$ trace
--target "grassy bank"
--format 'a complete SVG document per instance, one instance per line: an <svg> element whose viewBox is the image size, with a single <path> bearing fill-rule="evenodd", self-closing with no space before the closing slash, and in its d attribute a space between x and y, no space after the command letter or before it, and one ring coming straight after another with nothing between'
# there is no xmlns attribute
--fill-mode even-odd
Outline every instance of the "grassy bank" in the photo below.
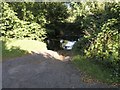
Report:
<svg viewBox="0 0 120 90"><path fill-rule="evenodd" d="M28 52L24 50L20 49L20 47L14 46L8 47L10 43L9 39L8 41L1 41L1 46L2 50L1 55L2 53L1 57L2 55L2 61L3 61L13 58L20 57L24 55L28 54Z"/></svg>
<svg viewBox="0 0 120 90"><path fill-rule="evenodd" d="M40 50L46 49L44 50L48 49L46 48L46 44L38 41L32 40L14 40L16 39L12 40L7 40L9 39L5 40L1 40L1 44L0 48L2 48L2 53L1 51L2 57L2 59L3 61L11 58L20 57L24 55L28 54L32 52L36 52L35 53L39 51Z"/></svg>
<svg viewBox="0 0 120 90"><path fill-rule="evenodd" d="M105 68L101 66L91 62L91 61L86 59L85 57L78 55L77 55L73 57L73 62L75 65L76 66L82 71L86 73L84 74L88 75L86 76L96 80L97 81L103 82L104 83L113 84L117 84L118 82L118 77L114 78L112 76L113 72L109 69Z"/></svg>

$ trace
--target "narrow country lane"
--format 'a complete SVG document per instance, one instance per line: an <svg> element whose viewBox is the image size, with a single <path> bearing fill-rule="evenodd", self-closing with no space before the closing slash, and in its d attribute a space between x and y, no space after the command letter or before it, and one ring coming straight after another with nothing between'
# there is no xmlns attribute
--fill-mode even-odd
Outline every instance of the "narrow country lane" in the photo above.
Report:
<svg viewBox="0 0 120 90"><path fill-rule="evenodd" d="M2 79L3 88L104 88L109 87L108 85L99 83L86 83L82 81L82 73L78 70L75 67L71 62L70 60L58 59L55 58L55 55L53 58L53 54L54 54L58 55L52 51L45 51L47 52L37 54L29 55L22 57L21 57L14 59L8 60L2 64Z"/></svg>

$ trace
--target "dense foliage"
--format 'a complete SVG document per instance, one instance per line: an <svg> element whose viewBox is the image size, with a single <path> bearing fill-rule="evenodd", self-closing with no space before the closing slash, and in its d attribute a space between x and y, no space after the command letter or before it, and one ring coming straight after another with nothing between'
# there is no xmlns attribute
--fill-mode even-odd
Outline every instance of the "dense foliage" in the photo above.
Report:
<svg viewBox="0 0 120 90"><path fill-rule="evenodd" d="M60 41L61 39L70 40L77 40L79 37L79 41L75 44L73 48L75 52L77 52L81 55L92 61L105 67L110 69L115 72L113 76L117 76L119 67L118 66L120 62L120 59L118 55L119 54L118 50L120 50L119 46L119 38L120 34L118 33L120 25L120 2L98 2L96 1L88 2L87 1L83 3L81 2L72 2L68 3L56 2L16 2L7 2L9 3L3 2L1 3L1 7L2 11L0 19L2 23L0 23L1 31L1 37L5 38L24 39L24 38L34 40L45 41L49 40L48 45L50 50L51 49L60 49Z"/></svg>
<svg viewBox="0 0 120 90"><path fill-rule="evenodd" d="M108 22L107 22L103 25L101 29L103 30L99 33L98 34L95 40L91 44L89 48L86 52L87 56L96 58L98 61L99 59L102 64L103 62L106 63L107 67L108 66L116 67L118 63L118 31L115 27L115 24L119 24L118 23L116 19L109 19Z"/></svg>
<svg viewBox="0 0 120 90"><path fill-rule="evenodd" d="M77 19L77 23L78 21L82 23L81 27L82 27L84 33L84 37L78 41L79 42L75 44L73 49L81 55L83 55L88 58L88 59L93 61L97 63L98 64L100 64L107 68L112 68L110 69L114 72L113 74L113 78L114 76L118 77L119 73L118 74L119 69L120 59L118 55L119 45L119 33L118 33L120 25L120 3L118 3L112 2L114 3L107 2L103 3L95 2L86 2L86 7L89 7L89 11L86 15L83 13L79 15L76 16L79 17L83 16L83 19ZM82 9L86 12L85 8ZM82 8L78 6L77 6L77 8ZM104 7L99 7L102 6ZM82 3L81 4L82 6Z"/></svg>
<svg viewBox="0 0 120 90"><path fill-rule="evenodd" d="M51 3L46 3L45 6L46 6L45 8L47 12L46 11L45 17L48 23L46 24L47 32L47 37L49 38L47 38L49 41L48 48L51 49L56 50L54 49L59 49L61 48L60 43L61 36L61 32L63 28L61 28L63 24L65 21L65 19L69 17L69 15L67 7L64 3L58 2L49 2Z"/></svg>
<svg viewBox="0 0 120 90"><path fill-rule="evenodd" d="M9 2L9 6L18 14L16 14L19 19L22 20L30 22L35 22L43 26L44 26L44 25L46 22L45 15L46 11L45 7L45 3L38 2L40 3L36 2L16 2L12 3L14 2Z"/></svg>
<svg viewBox="0 0 120 90"><path fill-rule="evenodd" d="M21 39L25 38L33 40L37 40L42 41L46 38L46 33L45 28L44 28L39 24L35 22L31 23L32 22L24 21L19 19L16 14L18 13L15 12L10 8L8 3L2 3L2 17L0 19L2 23L0 24L1 28L1 33L2 37L10 38L14 38Z"/></svg>

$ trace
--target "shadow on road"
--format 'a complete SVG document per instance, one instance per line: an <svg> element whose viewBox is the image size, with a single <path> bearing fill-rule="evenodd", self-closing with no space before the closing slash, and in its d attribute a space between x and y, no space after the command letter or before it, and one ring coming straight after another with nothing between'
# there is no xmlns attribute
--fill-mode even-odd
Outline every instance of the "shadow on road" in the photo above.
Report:
<svg viewBox="0 0 120 90"><path fill-rule="evenodd" d="M56 52L52 51L47 50L49 51L46 51L38 53L33 53L33 54L22 57L17 58L5 61L2 65L2 87L5 88L83 88L98 87L96 88L103 87L108 87L108 86L103 84L97 83L86 83L82 81L82 73L75 68L69 60L69 59L64 61L64 59L60 59L60 55Z"/></svg>

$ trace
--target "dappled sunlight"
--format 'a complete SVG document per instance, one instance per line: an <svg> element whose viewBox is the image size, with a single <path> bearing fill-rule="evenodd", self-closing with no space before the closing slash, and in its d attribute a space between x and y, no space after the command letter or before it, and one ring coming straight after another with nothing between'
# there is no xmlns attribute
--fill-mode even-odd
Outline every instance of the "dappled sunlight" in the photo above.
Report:
<svg viewBox="0 0 120 90"><path fill-rule="evenodd" d="M7 59L15 57L19 57L20 56L29 53L27 54L35 55L33 54L41 55L45 58L47 59L50 58L57 60L64 61L68 61L70 60L70 56L69 55L65 55L65 53L60 53L60 51L57 51L47 50L46 45L45 43L36 41L34 40L13 40L15 41L7 42L3 43L3 48L2 46L3 52L3 59ZM63 52L62 50L61 52Z"/></svg>
<svg viewBox="0 0 120 90"><path fill-rule="evenodd" d="M120 83L119 79L120 79L118 71L120 71L119 66L120 61L119 56L120 46L118 42L120 34L119 35L120 19L119 15L120 7L120 2L116 2L119 0L108 0L108 2L100 2L100 0L93 1L87 0L80 0L80 2L42 2L20 2L22 3L17 2L13 3L7 2L1 2L1 7L2 11L0 19L2 21L0 24L1 28L0 45L2 41L0 56L0 62L9 64L5 65L8 67L4 73L8 72L8 74L5 78L5 88L7 83L11 87L11 81L13 80L13 86L17 87L16 81L20 81L20 87L22 86L21 84L28 84L29 80L32 82L28 86L36 85L32 87L41 87L45 85L45 87L51 86L52 87L59 87L65 84L69 84L70 87L75 88L76 84L82 84L78 82L80 74L77 78L78 73L75 74L72 70L74 68L71 64L75 64L82 75L82 72L90 76L103 82L112 84L113 83ZM91 79L85 81L92 83ZM15 81L13 75L16 75L16 79ZM79 87L86 87L84 84ZM12 76L11 73L12 71L15 71ZM9 67L13 70L8 71ZM92 87L100 87L96 85ZM10 75L10 82L8 79ZM24 77L25 80L21 81ZM30 76L34 74L36 76ZM50 82L56 82L53 84ZM14 68L11 66L13 64ZM60 80L57 79L60 77ZM47 84L51 84L47 86ZM72 81L71 76L73 79ZM102 85L99 86L102 87Z"/></svg>
<svg viewBox="0 0 120 90"><path fill-rule="evenodd" d="M64 61L69 61L71 59L70 56L66 56L59 53L55 51L49 50L41 50L38 52L33 52L30 54L36 54L41 55L45 58L47 59L50 58L57 60Z"/></svg>

